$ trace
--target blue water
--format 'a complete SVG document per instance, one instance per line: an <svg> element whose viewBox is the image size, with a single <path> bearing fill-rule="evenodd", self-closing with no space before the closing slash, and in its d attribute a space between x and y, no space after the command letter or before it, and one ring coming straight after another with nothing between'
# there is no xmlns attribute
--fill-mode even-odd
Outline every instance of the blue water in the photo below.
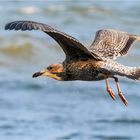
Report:
<svg viewBox="0 0 140 140"><path fill-rule="evenodd" d="M134 1L66 1L63 0L59 1L55 0L51 1L48 0L44 1L25 1L1 1L0 6L0 78L0 140L139 140L140 138L140 84L139 82L124 78L120 78L121 89L126 96L129 102L128 107L125 107L118 97L115 102L111 99L106 91L105 81L91 82L76 81L68 82L60 82L49 78L41 77L35 79L31 78L33 73L46 67L52 63L64 61L64 54L55 41L43 33L38 31L24 32L4 31L4 25L9 22L16 20L31 20L46 23L70 34L77 38L85 44L89 46L93 40L96 31L103 28L113 28L140 35L140 1ZM136 43L129 52L129 55L124 58L120 58L118 61L124 64L132 66L140 66L140 43ZM113 89L117 93L116 87L114 82L110 79L110 84Z"/></svg>

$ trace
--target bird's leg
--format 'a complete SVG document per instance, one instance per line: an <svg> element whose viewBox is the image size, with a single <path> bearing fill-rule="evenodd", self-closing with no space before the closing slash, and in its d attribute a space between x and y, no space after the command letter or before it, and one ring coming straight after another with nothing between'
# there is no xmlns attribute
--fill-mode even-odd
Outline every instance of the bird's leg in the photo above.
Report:
<svg viewBox="0 0 140 140"><path fill-rule="evenodd" d="M106 89L109 94L114 101L115 99L115 94L111 88L110 87L108 81L108 79L106 79Z"/></svg>
<svg viewBox="0 0 140 140"><path fill-rule="evenodd" d="M113 77L115 80L118 92L118 94L121 99L126 106L128 105L128 102L124 95L123 95L121 91L119 82L117 77Z"/></svg>

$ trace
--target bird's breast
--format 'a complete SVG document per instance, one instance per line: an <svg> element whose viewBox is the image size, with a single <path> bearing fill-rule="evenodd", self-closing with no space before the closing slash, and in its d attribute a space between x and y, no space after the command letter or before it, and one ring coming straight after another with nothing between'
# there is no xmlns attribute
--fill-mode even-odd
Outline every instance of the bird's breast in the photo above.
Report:
<svg viewBox="0 0 140 140"><path fill-rule="evenodd" d="M92 81L100 80L108 78L107 77L107 75L105 71L102 71L102 69L100 69L100 66L102 62L97 61L93 60L89 60L87 61L79 61L73 62L67 65L66 71L67 79L68 80L77 80Z"/></svg>

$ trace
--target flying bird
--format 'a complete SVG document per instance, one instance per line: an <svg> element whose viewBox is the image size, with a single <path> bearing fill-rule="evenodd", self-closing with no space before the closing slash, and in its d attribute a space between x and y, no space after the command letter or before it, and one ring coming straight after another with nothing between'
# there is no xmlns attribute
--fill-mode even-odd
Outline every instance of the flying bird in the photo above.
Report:
<svg viewBox="0 0 140 140"><path fill-rule="evenodd" d="M40 30L44 32L53 38L60 46L63 50L65 54L65 60L61 63L52 64L45 69L35 73L32 77L37 77L42 75L50 77L57 80L65 81L78 80L89 81L106 80L106 87L107 91L114 101L115 99L115 94L109 85L108 78L113 78L116 84L119 96L123 103L127 106L128 102L126 98L121 91L119 83L117 76L124 76L131 79L136 80L140 80L140 67L131 67L120 64L115 61L116 58L127 54L129 49L135 41L140 41L140 37L136 35L130 34L129 33L113 29L102 29L97 31L93 42L88 48L77 40L77 39L48 25L32 21L14 21L6 24L5 29L8 30L23 30L21 31L30 30Z"/></svg>

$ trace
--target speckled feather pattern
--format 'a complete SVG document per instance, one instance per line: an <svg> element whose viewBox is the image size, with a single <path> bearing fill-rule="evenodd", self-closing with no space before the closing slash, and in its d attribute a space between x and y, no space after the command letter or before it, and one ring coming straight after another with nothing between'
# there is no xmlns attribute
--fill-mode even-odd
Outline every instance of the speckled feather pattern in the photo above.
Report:
<svg viewBox="0 0 140 140"><path fill-rule="evenodd" d="M87 60L89 61L78 61L67 64L66 69L65 67L66 74L67 76L65 80L77 80L94 81L106 79L110 77L110 78L117 75L122 76L124 76L131 79L136 80L140 80L140 67L131 67L125 66L114 61L110 60L106 60L106 62L100 61L96 61L92 59Z"/></svg>
<svg viewBox="0 0 140 140"><path fill-rule="evenodd" d="M122 76L126 76L124 77L130 78L134 80L140 80L140 67L133 67L125 66L116 62L112 60L106 60L106 61L104 64L103 62L101 66L100 64L100 68L106 69L106 70L110 71L111 74L110 77L113 76L117 75Z"/></svg>
<svg viewBox="0 0 140 140"><path fill-rule="evenodd" d="M112 29L102 29L104 30L100 30L96 32L95 40L94 41L90 47L89 50L91 50L91 51L96 53L100 56L104 58L115 59L120 56L127 54L128 51L130 47L134 42L136 39L136 35L129 34L125 32L120 31Z"/></svg>
<svg viewBox="0 0 140 140"><path fill-rule="evenodd" d="M104 69L103 70L100 66L105 62L101 61L96 61L93 59L89 59L85 61L80 60L82 61L77 61L75 62L73 61L66 65L65 68L66 74L67 76L65 80L77 80L92 81L102 80L108 78L108 77L110 73L108 70Z"/></svg>

